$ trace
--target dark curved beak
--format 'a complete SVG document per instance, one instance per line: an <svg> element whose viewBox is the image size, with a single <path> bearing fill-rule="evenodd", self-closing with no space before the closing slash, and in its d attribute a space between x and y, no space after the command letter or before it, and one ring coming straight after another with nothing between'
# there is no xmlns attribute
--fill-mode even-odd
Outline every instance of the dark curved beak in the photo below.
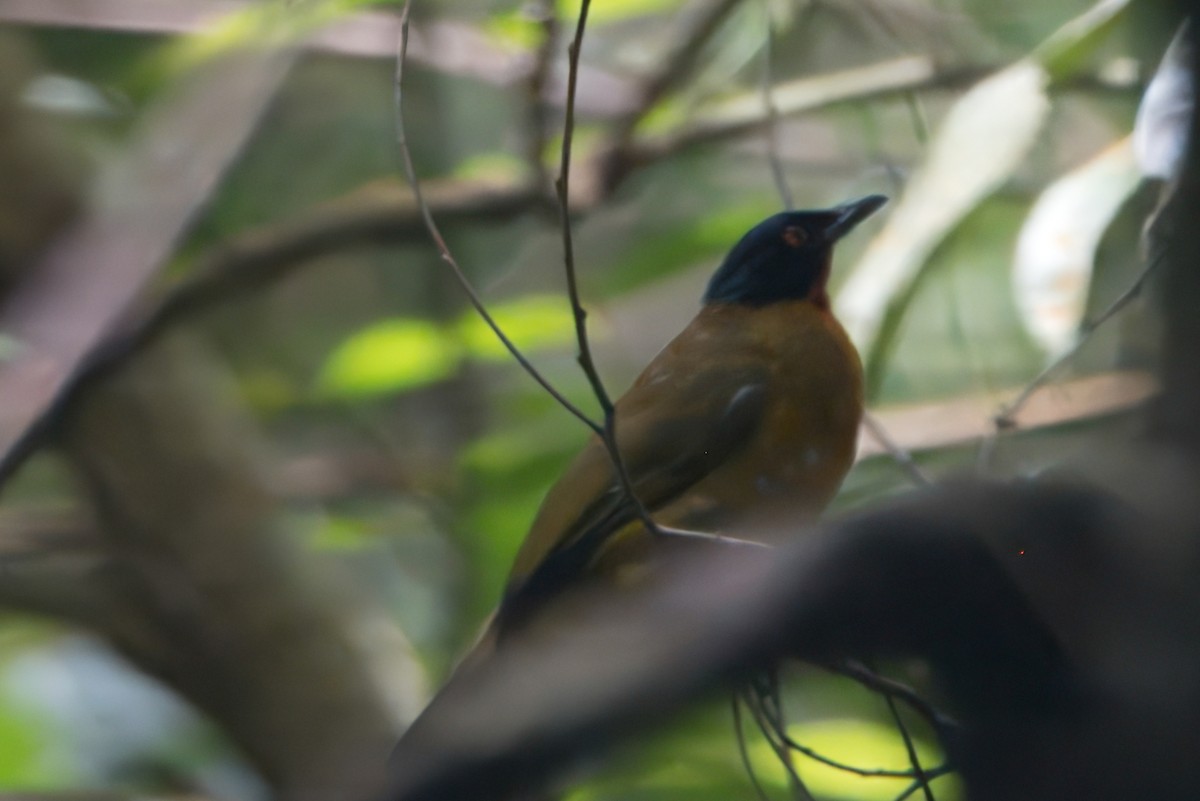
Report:
<svg viewBox="0 0 1200 801"><path fill-rule="evenodd" d="M826 240L833 243L847 234L862 221L871 215L886 203L888 199L881 195L870 195L860 199L847 202L829 210L834 220L825 230Z"/></svg>

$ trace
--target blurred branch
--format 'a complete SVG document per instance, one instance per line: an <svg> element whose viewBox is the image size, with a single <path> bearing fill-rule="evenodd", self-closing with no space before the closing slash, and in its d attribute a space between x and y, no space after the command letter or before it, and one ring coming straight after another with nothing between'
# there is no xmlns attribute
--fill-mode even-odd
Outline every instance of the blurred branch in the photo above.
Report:
<svg viewBox="0 0 1200 801"><path fill-rule="evenodd" d="M379 779L383 760L399 725L395 704L404 682L412 682L414 665L398 632L386 625L372 626L369 643L358 633L369 611L350 587L326 574L317 583L311 559L278 529L276 501L271 494L256 432L237 404L225 377L198 351L174 340L165 342L91 390L63 431L64 447L95 506L107 564L101 573L113 612L80 621L98 630L142 669L158 677L214 719L245 752L282 799L321 801L369 792Z"/></svg>
<svg viewBox="0 0 1200 801"><path fill-rule="evenodd" d="M199 259L190 276L164 292L156 304L133 316L89 363L89 372L103 373L149 344L179 321L244 293L261 289L328 255L365 245L407 242L424 229L422 211L405 186L381 183L366 187L346 197L321 206L293 220L248 232L228 241ZM529 213L541 200L535 191L521 187L499 187L484 183L456 182L435 187L431 195L431 209L450 221L501 222Z"/></svg>
<svg viewBox="0 0 1200 801"><path fill-rule="evenodd" d="M932 483L915 461L908 449L903 446L889 433L888 428L879 418L876 413L869 411L863 411L862 427L867 431L884 453L888 454L892 459L916 486L928 486ZM860 444L858 459L862 457L863 452L871 446L864 447ZM920 443L927 447L929 443Z"/></svg>
<svg viewBox="0 0 1200 801"><path fill-rule="evenodd" d="M525 102L526 106L525 137L525 156L535 186L549 190L549 177L543 157L547 146L547 134L548 124L545 99L554 65L555 49L558 41L560 26L555 2L551 0L539 0L535 7L541 27L541 41L535 53L532 67L529 72Z"/></svg>
<svg viewBox="0 0 1200 801"><path fill-rule="evenodd" d="M0 418L0 484L5 480L35 445L92 350L110 331L169 253L257 125L260 116L289 69L293 56L287 53L248 53L226 58L196 72L178 96L152 114L129 150L106 169L99 180L101 201L55 240L38 264L8 298L0 318L5 333L21 344L18 355L0 365L0 395L6 398L5 414Z"/></svg>
<svg viewBox="0 0 1200 801"><path fill-rule="evenodd" d="M0 22L10 24L88 29L166 35L196 35L207 31L224 16L254 7L252 0L175 0L169 3L147 0L0 0ZM424 20L415 32L411 57L413 62L448 75L459 76L501 87L515 87L528 78L531 58L526 53L514 53L476 26L455 21ZM308 49L360 57L394 59L400 24L395 12L361 10L345 15L308 37ZM589 114L609 116L626 113L636 102L634 84L617 74L586 66L582 73L581 107ZM551 104L561 103L561 94L556 90L544 93L543 100Z"/></svg>
<svg viewBox="0 0 1200 801"><path fill-rule="evenodd" d="M56 428L90 386L138 354L180 322L231 299L279 281L324 256L364 245L407 241L422 230L421 212L406 189L397 185L375 184L286 222L247 232L217 247L198 260L189 276L163 292L156 303L143 302L121 319L110 334L81 361L74 374L64 379L60 395L0 466L0 483L25 460L45 435ZM497 187L486 184L455 183L437 187L432 194L434 207L449 220L504 221L528 212L542 201L531 188Z"/></svg>
<svg viewBox="0 0 1200 801"><path fill-rule="evenodd" d="M98 517L95 537L78 543L60 540L0 558L0 603L87 626L209 715L250 758L282 798L322 800L371 788L398 723L396 682L412 675L412 664L396 632L380 625L368 650L349 623L361 626L364 616L346 597L315 590L307 562L273 531L275 508L259 466L247 455L255 440L225 402L237 394L209 378L195 354L152 353L82 396L75 390L118 360L103 350L128 334L134 300L169 255L246 141L295 57L289 52L256 52L224 57L190 73L173 99L153 109L135 143L103 172L95 205L53 243L9 297L0 322L21 350L0 367L0 396L6 398L0 433L5 478L52 425L83 482ZM385 681L381 647L391 645Z"/></svg>
<svg viewBox="0 0 1200 801"><path fill-rule="evenodd" d="M636 106L617 121L611 134L613 148L619 155L629 148L637 127L668 92L677 87L694 67L698 59L703 55L705 46L741 0L710 0L698 9L685 9L685 29L670 46L670 52L656 72L650 76L639 89Z"/></svg>
<svg viewBox="0 0 1200 801"><path fill-rule="evenodd" d="M963 485L822 529L825 533L766 554L752 550L726 551L682 564L668 579L641 592L568 598L571 626L532 627L480 668L462 672L439 694L440 714L423 717L405 736L395 754L391 800L501 798L506 791L535 786L578 756L590 753L621 734L650 725L689 700L790 655L822 660L836 654L922 656L955 674L945 687L969 724L1008 743L1007 726L1072 709L1076 699L1060 689L1070 669L1008 574L1010 541L1067 525L1086 540L1096 525L1085 493L1037 487L1019 489ZM1049 569L1077 570L1072 553L1047 554Z"/></svg>
<svg viewBox="0 0 1200 801"><path fill-rule="evenodd" d="M751 91L719 104L701 110L684 125L668 133L644 136L620 150L614 150L605 159L605 186L614 187L633 169L680 153L695 147L745 135L765 128L772 120L797 116L840 104L877 100L917 91L969 86L992 71L990 67L943 69L930 57L910 56L852 69L800 79L773 86L773 104L764 104L761 91Z"/></svg>
<svg viewBox="0 0 1200 801"><path fill-rule="evenodd" d="M1150 374L1138 372L1118 372L1062 382L1054 386L1054 392L1034 395L1015 415L1016 424L1023 430L1032 430L1130 410L1152 398L1159 387ZM907 450L925 450L982 440L992 434L991 412L995 407L995 395L987 394L910 406L873 409L873 416L896 434L897 444ZM887 452L882 446L860 439L858 459Z"/></svg>
<svg viewBox="0 0 1200 801"><path fill-rule="evenodd" d="M983 440L978 458L980 469L989 470L998 439L1001 434L1017 427L1017 416L1035 394L1075 358L1096 332L1125 309L1133 301L1141 296L1144 287L1166 255L1164 251L1156 254L1135 279L1106 309L1093 319L1084 321L1080 326L1074 343L1045 367L1009 402L1005 404L992 417L992 430Z"/></svg>

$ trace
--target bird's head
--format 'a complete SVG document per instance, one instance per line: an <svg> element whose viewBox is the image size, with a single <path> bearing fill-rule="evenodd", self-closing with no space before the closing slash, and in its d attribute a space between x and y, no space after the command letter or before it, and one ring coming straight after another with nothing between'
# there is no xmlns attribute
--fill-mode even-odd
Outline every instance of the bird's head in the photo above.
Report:
<svg viewBox="0 0 1200 801"><path fill-rule="evenodd" d="M751 230L734 246L710 281L704 297L704 303L726 303L762 306L779 301L809 299L823 306L828 306L826 287L834 244L886 202L885 196L872 195L828 209L783 212L766 219Z"/></svg>

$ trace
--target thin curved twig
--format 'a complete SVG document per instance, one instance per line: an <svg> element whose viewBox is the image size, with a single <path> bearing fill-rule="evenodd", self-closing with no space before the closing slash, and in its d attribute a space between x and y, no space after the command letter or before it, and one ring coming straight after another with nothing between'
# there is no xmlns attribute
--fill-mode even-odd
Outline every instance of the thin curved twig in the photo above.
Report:
<svg viewBox="0 0 1200 801"><path fill-rule="evenodd" d="M408 143L403 110L403 87L404 67L409 36L409 21L411 0L406 0L400 19L400 40L394 81L396 134L404 168L426 228L442 259L448 266L476 312L519 364L561 406L596 433L602 436L605 429L568 399L547 380L518 348L501 328L487 309L481 298L453 256L441 233L423 196Z"/></svg>
<svg viewBox="0 0 1200 801"><path fill-rule="evenodd" d="M795 797L809 801L814 801L813 797L796 771L790 758L789 745L786 740L786 734L781 737L777 727L767 714L757 691L746 690L744 696L747 706L764 737L788 775Z"/></svg>
<svg viewBox="0 0 1200 801"><path fill-rule="evenodd" d="M932 482L916 463L910 452L893 439L875 415L868 411L864 411L862 422L863 426L884 449L894 461L916 486L923 487L930 486Z"/></svg>
<svg viewBox="0 0 1200 801"><path fill-rule="evenodd" d="M984 472L990 469L999 436L1003 432L1017 428L1016 417L1032 397L1075 357L1097 331L1126 308L1134 300L1140 296L1150 276L1164 260L1166 250L1159 250L1128 287L1106 308L1096 317L1081 324L1077 337L1070 347L1047 365L1009 402L994 415L992 432L982 442L977 461L979 471Z"/></svg>
<svg viewBox="0 0 1200 801"><path fill-rule="evenodd" d="M563 245L564 268L579 350L577 360L587 379L603 413L603 427L597 431L611 460L622 492L633 508L635 514L650 533L659 534L660 528L638 497L618 446L615 407L598 372L592 353L586 325L587 313L580 300L575 262L569 200L571 158L575 121L575 106L580 55L591 0L582 0L574 35L568 50L568 69L564 127L562 139L560 172L555 184L560 206L560 221Z"/></svg>
<svg viewBox="0 0 1200 801"><path fill-rule="evenodd" d="M767 124L765 130L767 156L775 186L785 209L791 212L795 207L794 199L787 180L780 152L778 127L779 111L774 99L773 89L774 85L774 31L769 0L762 0L765 28L765 41L763 55L762 84L761 88L763 101L767 116Z"/></svg>
<svg viewBox="0 0 1200 801"><path fill-rule="evenodd" d="M814 761L832 768L862 777L873 778L917 778L921 775L931 778L948 773L951 769L947 764L919 773L913 769L905 769L865 768L840 761L827 756L795 740L781 723L781 716L767 713L761 698L756 698L756 702L762 704L762 719L770 726L770 734L764 733L765 736L774 737L787 748L797 752Z"/></svg>
<svg viewBox="0 0 1200 801"><path fill-rule="evenodd" d="M741 710L742 700L736 691L731 696L731 704L736 740L741 761L744 769L751 782L759 801L769 801L769 797L758 778L757 773L750 758L746 740L746 734Z"/></svg>
<svg viewBox="0 0 1200 801"><path fill-rule="evenodd" d="M840 663L822 665L825 669L853 680L867 688L902 701L925 719L941 739L945 740L945 734L958 728L958 722L939 711L911 688L901 683L878 674L855 660L847 660Z"/></svg>
<svg viewBox="0 0 1200 801"><path fill-rule="evenodd" d="M891 695L884 695L885 700L896 727L900 734L916 781L922 788L927 801L935 801L930 785L930 781L926 771L922 767L912 736L899 711L895 698Z"/></svg>

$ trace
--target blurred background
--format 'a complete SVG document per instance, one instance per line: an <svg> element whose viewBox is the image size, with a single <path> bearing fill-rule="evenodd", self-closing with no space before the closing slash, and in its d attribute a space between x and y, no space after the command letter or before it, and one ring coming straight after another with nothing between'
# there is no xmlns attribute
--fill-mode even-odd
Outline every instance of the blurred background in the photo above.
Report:
<svg viewBox="0 0 1200 801"><path fill-rule="evenodd" d="M0 0L0 340L4 492L0 505L0 789L68 797L194 796L235 799L350 797L440 682L498 599L510 561L544 492L588 433L523 373L479 321L422 227L401 168L394 92L399 4L361 0L273 3L224 0ZM1175 30L1175 20L1154 2L936 0L594 0L580 66L571 182L580 286L600 369L615 396L695 312L708 275L745 229L786 205L818 207L877 192L893 201L838 248L833 279L835 306L863 354L873 417L894 446L869 433L832 515L952 474L1032 475L1130 436L1133 408L1150 394L1157 320L1141 296L1122 301L1144 270L1139 234L1180 151L1176 87L1138 119L1138 108ZM596 408L578 365L553 194L565 99L566 46L579 10L574 3L429 1L415 4L403 96L408 145L449 247L499 322L553 384L586 409ZM582 778L574 799L753 798L723 699L716 699ZM905 768L909 760L884 703L852 682L798 669L787 694L796 737L832 757L867 767ZM820 799L895 799L905 780L857 777L812 762L798 768ZM780 798L787 781L764 742L749 738L761 784ZM954 798L953 777L935 782L940 798Z"/></svg>

